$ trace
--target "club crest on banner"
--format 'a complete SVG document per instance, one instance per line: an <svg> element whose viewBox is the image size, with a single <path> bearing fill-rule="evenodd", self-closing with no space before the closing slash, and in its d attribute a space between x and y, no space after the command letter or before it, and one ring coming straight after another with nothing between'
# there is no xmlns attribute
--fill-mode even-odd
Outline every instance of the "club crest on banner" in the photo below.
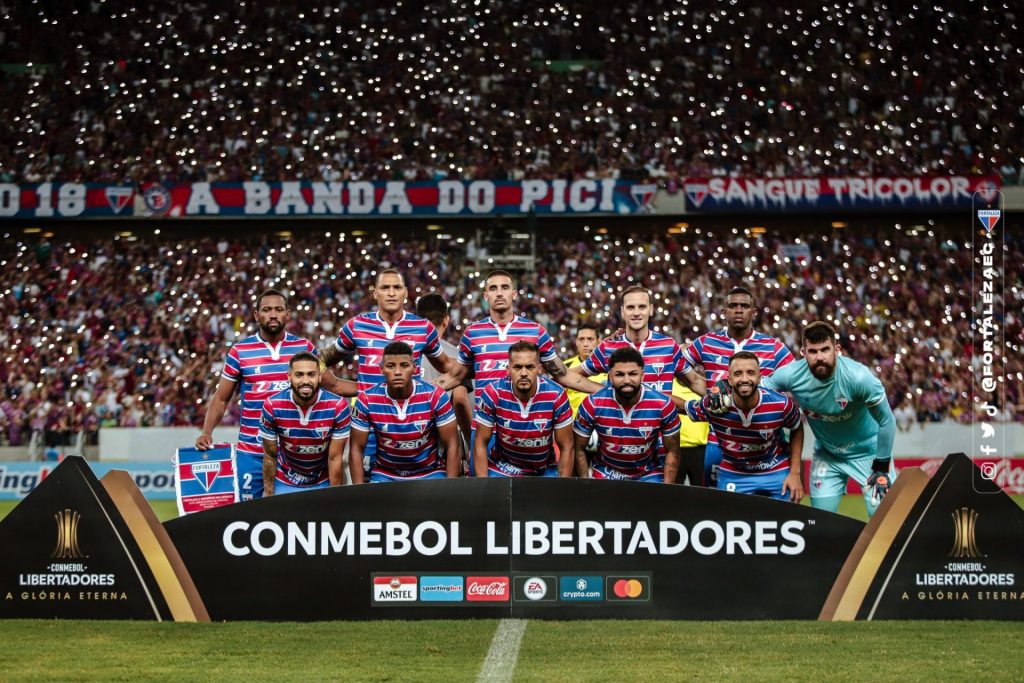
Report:
<svg viewBox="0 0 1024 683"><path fill-rule="evenodd" d="M125 186L107 186L104 191L105 197L111 209L115 214L119 214L132 200L134 196L134 188Z"/></svg>
<svg viewBox="0 0 1024 683"><path fill-rule="evenodd" d="M635 184L630 187L630 193L638 209L642 213L654 213L656 209L654 202L658 189L658 185L651 183L646 183L642 184Z"/></svg>
<svg viewBox="0 0 1024 683"><path fill-rule="evenodd" d="M684 184L684 191L688 200L693 204L694 208L699 209L708 195L708 186L706 182L689 182Z"/></svg>
<svg viewBox="0 0 1024 683"><path fill-rule="evenodd" d="M1001 217L1001 210L980 210L977 212L978 218L986 232L986 237L991 237L992 234Z"/></svg>

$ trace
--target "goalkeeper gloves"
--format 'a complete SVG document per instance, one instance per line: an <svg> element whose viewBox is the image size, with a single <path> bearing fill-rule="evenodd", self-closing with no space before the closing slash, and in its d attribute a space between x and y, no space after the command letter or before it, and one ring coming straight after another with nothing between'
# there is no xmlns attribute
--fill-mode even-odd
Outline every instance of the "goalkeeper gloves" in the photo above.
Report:
<svg viewBox="0 0 1024 683"><path fill-rule="evenodd" d="M718 416L725 414L732 407L731 391L731 387L727 380L721 379L716 382L707 392L701 401L701 406L707 414Z"/></svg>
<svg viewBox="0 0 1024 683"><path fill-rule="evenodd" d="M877 506L888 492L891 486L891 481L889 475L890 463L890 459L874 459L871 467L872 471L867 479L866 486L870 492L871 502L873 506Z"/></svg>

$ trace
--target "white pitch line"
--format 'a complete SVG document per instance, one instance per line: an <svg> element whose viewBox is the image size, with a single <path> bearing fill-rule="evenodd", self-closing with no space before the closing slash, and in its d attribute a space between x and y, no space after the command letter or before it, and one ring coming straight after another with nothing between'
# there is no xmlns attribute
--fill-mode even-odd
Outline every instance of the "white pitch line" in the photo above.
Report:
<svg viewBox="0 0 1024 683"><path fill-rule="evenodd" d="M490 647L477 679L478 683L507 683L511 681L514 672L519 651L528 620L522 619L502 619L499 623L494 634Z"/></svg>

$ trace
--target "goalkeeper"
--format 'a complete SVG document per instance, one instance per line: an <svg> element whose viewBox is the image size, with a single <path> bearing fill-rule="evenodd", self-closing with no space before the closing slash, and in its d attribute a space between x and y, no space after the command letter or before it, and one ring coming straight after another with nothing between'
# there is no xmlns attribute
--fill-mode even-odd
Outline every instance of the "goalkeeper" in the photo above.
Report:
<svg viewBox="0 0 1024 683"><path fill-rule="evenodd" d="M861 485L868 516L872 516L896 476L892 464L892 451L896 428L895 420L880 380L864 365L839 354L836 331L828 323L817 321L804 327L801 347L803 359L780 368L761 382L763 387L790 393L804 412L815 438L815 443L810 473L811 506L835 512L851 476Z"/></svg>

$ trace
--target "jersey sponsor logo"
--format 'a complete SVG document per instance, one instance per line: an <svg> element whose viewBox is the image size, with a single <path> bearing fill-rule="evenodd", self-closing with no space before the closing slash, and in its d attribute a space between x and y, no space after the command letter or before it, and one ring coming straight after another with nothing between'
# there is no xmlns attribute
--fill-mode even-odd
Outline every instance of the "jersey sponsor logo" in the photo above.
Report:
<svg viewBox="0 0 1024 683"><path fill-rule="evenodd" d="M739 453L758 452L764 449L764 444L753 444L737 442L721 439L721 445L730 451Z"/></svg>
<svg viewBox="0 0 1024 683"><path fill-rule="evenodd" d="M417 598L417 579L413 576L376 576L373 581L373 602L414 602Z"/></svg>
<svg viewBox="0 0 1024 683"><path fill-rule="evenodd" d="M510 600L511 590L511 583L509 577L505 576L466 576L466 601L501 602L506 602Z"/></svg>
<svg viewBox="0 0 1024 683"><path fill-rule="evenodd" d="M612 601L650 601L651 596L649 576L608 576L606 584L607 600Z"/></svg>
<svg viewBox="0 0 1024 683"><path fill-rule="evenodd" d="M406 441L394 439L382 439L382 445L391 448L416 449L420 448L426 445L431 441L431 434L424 434L421 438Z"/></svg>
<svg viewBox="0 0 1024 683"><path fill-rule="evenodd" d="M550 444L550 437L528 438L514 438L507 435L503 435L503 441L512 446L516 446L524 448L536 448L546 446Z"/></svg>
<svg viewBox="0 0 1024 683"><path fill-rule="evenodd" d="M591 576L562 576L559 580L559 596L562 601L602 601L604 597L603 577Z"/></svg>
<svg viewBox="0 0 1024 683"><path fill-rule="evenodd" d="M481 364L481 371L485 372L503 370L507 369L508 364L508 360L484 360Z"/></svg>
<svg viewBox="0 0 1024 683"><path fill-rule="evenodd" d="M637 445L619 444L613 444L609 446L609 451L626 455L637 455L645 453L649 450L650 446L646 444Z"/></svg>
<svg viewBox="0 0 1024 683"><path fill-rule="evenodd" d="M834 415L828 415L811 411L805 411L805 413L809 419L817 420L823 422L844 422L850 420L853 414L845 412Z"/></svg>
<svg viewBox="0 0 1024 683"><path fill-rule="evenodd" d="M251 391L262 394L265 393L276 393L289 387L290 385L288 380L280 380L278 381L260 381L252 383L252 387ZM260 370L258 365L255 370L257 372Z"/></svg>
<svg viewBox="0 0 1024 683"><path fill-rule="evenodd" d="M419 581L419 600L427 602L460 602L464 600L465 592L463 578L459 576L420 576Z"/></svg>
<svg viewBox="0 0 1024 683"><path fill-rule="evenodd" d="M300 455L314 455L322 453L327 449L327 444L315 444L313 445L303 444L301 445L295 445L291 450Z"/></svg>

